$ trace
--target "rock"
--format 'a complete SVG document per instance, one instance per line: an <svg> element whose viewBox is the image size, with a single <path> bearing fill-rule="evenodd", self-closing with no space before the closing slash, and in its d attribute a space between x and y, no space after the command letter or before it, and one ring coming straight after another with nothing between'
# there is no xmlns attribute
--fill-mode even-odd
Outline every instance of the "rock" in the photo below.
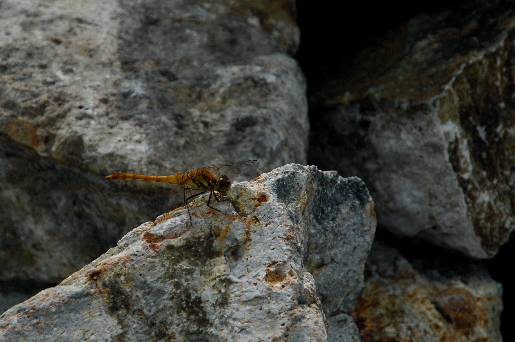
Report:
<svg viewBox="0 0 515 342"><path fill-rule="evenodd" d="M359 330L352 318L347 314L340 314L328 318L328 335L327 342L360 342Z"/></svg>
<svg viewBox="0 0 515 342"><path fill-rule="evenodd" d="M406 257L393 247L376 238L366 266L365 287L351 315L358 326L363 341L381 341L385 340L398 341L502 341L500 330L500 319L502 308L502 285L491 278L483 265L479 263L448 256L429 254L423 249L414 254L419 255Z"/></svg>
<svg viewBox="0 0 515 342"><path fill-rule="evenodd" d="M343 179L334 172L321 172L315 168L291 164L279 168L248 183L239 183L229 191L228 200L212 204L219 212L204 205L201 200L191 206L191 223L186 209L180 209L161 216L136 228L122 238L115 247L56 286L48 289L0 315L0 339L93 340L155 341L159 340L260 341L327 341L327 322L346 322L345 310L351 309L363 286L363 268L375 230L374 205L363 182L358 177ZM346 325L352 326L348 315ZM340 326L328 330L339 331Z"/></svg>
<svg viewBox="0 0 515 342"><path fill-rule="evenodd" d="M291 57L299 44L299 31L294 18L294 3L282 0L273 4L257 2L218 2L214 4L156 0L143 2L130 0L111 2L95 0L77 4L67 1L6 0L2 2L0 26L0 177L2 207L0 211L0 236L8 236L0 254L0 261L9 265L0 272L0 279L18 278L52 282L61 280L103 253L131 228L179 205L183 197L168 196L168 187L116 184L103 180L104 175L117 172L126 172L167 175L209 165L251 159L260 159L262 171L289 162L305 163L308 128L305 80L297 64Z"/></svg>
<svg viewBox="0 0 515 342"><path fill-rule="evenodd" d="M515 194L513 173L515 134L513 91L515 70L512 63L515 53L515 12L511 6L505 7L494 1L466 3L446 12L419 16L380 37L347 68L353 72L345 77L338 74L313 91L313 144L310 161L323 168L338 170L342 175L357 175L366 182L376 203L379 226L400 237L410 237L460 252L474 258L489 258L495 255L515 228L513 198Z"/></svg>
<svg viewBox="0 0 515 342"><path fill-rule="evenodd" d="M0 237L0 259L2 263L0 270L0 280L21 279L58 283L65 277L96 258L116 243L120 236L128 232L127 225L137 225L147 219L142 211L153 212L158 215L163 208L170 207L169 192L140 189L139 193L135 195L126 189L114 185L96 175L87 173L77 168L59 164L40 156L31 148L17 144L11 139L0 134L0 203Z"/></svg>

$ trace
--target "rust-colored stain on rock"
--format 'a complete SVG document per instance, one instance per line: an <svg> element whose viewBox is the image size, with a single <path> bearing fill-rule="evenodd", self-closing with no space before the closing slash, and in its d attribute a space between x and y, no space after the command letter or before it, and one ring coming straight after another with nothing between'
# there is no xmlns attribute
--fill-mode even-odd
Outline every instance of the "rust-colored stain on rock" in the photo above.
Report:
<svg viewBox="0 0 515 342"><path fill-rule="evenodd" d="M150 243L159 243L165 240L165 237L163 236L154 234L149 232L145 232L144 234L143 232L142 238L145 242Z"/></svg>
<svg viewBox="0 0 515 342"><path fill-rule="evenodd" d="M267 283L274 284L280 283L285 281L288 277L288 275L283 265L278 265L277 263L273 263L269 265L268 265L264 279ZM290 276L292 276L291 273Z"/></svg>
<svg viewBox="0 0 515 342"><path fill-rule="evenodd" d="M33 148L37 148L40 142L38 137L36 133L38 129L24 119L18 119L7 125L7 130L10 137L14 140L24 144Z"/></svg>
<svg viewBox="0 0 515 342"><path fill-rule="evenodd" d="M439 292L431 297L431 301L440 314L451 324L457 329L462 331L464 335L476 326L483 325L488 322L488 317L486 317L484 311L479 307L475 296L468 289L452 287Z"/></svg>
<svg viewBox="0 0 515 342"><path fill-rule="evenodd" d="M467 288L453 286L440 290L425 288L413 290L403 296L394 296L381 288L380 282L368 283L364 292L359 298L356 305L351 314L360 330L361 341L379 341L383 342L402 341L402 336L408 334L416 340L423 340L424 332L424 325L432 326L433 335L443 341L462 341L475 336L477 327L486 327L489 323L489 318L483 307L485 299L476 296ZM425 317L426 321L419 326L403 320L407 312L414 316Z"/></svg>
<svg viewBox="0 0 515 342"><path fill-rule="evenodd" d="M268 195L264 193L260 193L257 198L257 201L261 203L264 203L269 201Z"/></svg>
<svg viewBox="0 0 515 342"><path fill-rule="evenodd" d="M87 274L88 279L91 280L96 281L98 278L103 272L104 271L100 269L96 269Z"/></svg>
<svg viewBox="0 0 515 342"><path fill-rule="evenodd" d="M156 234L150 232L146 232L142 234L142 238L149 246L149 247L152 251L156 253L159 249L159 244L168 239L175 239L179 237L184 234L187 230L186 229L179 232L171 232L165 236Z"/></svg>

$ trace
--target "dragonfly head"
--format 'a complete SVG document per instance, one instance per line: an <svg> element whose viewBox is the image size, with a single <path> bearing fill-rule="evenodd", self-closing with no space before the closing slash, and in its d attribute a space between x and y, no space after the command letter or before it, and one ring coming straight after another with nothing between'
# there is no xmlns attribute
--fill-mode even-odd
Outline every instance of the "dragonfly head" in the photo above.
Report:
<svg viewBox="0 0 515 342"><path fill-rule="evenodd" d="M221 175L218 179L217 186L215 190L220 193L223 194L224 194L229 190L231 186L231 182L227 176L225 175Z"/></svg>

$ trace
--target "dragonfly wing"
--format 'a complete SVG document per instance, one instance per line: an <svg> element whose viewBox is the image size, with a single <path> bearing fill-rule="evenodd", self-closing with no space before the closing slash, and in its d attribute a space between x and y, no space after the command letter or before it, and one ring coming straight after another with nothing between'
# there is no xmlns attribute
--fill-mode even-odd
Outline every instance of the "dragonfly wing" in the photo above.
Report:
<svg viewBox="0 0 515 342"><path fill-rule="evenodd" d="M231 180L235 177L249 172L254 170L258 167L259 163L257 160L248 160L246 161L242 161L229 164L225 164L209 166L203 168L213 173L217 178L223 175L227 175Z"/></svg>

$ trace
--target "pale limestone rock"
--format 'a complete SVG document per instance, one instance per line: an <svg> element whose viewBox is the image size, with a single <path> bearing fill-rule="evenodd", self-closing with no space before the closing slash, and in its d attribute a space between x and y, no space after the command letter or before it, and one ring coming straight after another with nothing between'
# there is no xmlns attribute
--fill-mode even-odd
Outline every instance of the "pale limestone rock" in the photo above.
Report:
<svg viewBox="0 0 515 342"><path fill-rule="evenodd" d="M176 210L138 227L122 238L115 247L56 286L46 290L5 312L0 318L0 339L41 339L52 341L104 340L145 341L175 340L244 341L326 341L328 326L332 321L339 325L329 329L341 336L347 335L346 341L355 341L352 321L347 317L348 332L344 330L345 311L351 309L363 286L363 268L375 231L374 205L363 182L357 178L342 179L334 172L321 172L314 168L291 164L277 169L250 182L236 184L228 194L228 200L211 204L221 212L209 208L200 200L190 207L192 222L185 209Z"/></svg>
<svg viewBox="0 0 515 342"><path fill-rule="evenodd" d="M187 1L74 1L7 0L1 2L0 19L0 201L0 236L5 236L0 251L0 280L19 278L50 282L60 281L114 245L120 237L135 226L177 206L182 198L170 193L170 187L115 184L104 180L103 176L116 172L167 174L187 171L203 166L259 158L262 171L290 162L306 163L308 125L304 78L297 64L291 57L299 44L299 31L295 21L294 2L280 1L273 3L221 1L212 4Z"/></svg>

